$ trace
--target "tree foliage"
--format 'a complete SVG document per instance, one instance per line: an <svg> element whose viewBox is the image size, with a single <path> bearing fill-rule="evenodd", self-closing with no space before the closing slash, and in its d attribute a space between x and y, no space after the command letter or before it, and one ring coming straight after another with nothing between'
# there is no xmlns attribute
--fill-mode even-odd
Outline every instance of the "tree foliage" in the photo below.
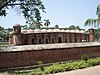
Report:
<svg viewBox="0 0 100 75"><path fill-rule="evenodd" d="M70 26L66 29L73 30L78 30L82 29L78 26L72 25Z"/></svg>
<svg viewBox="0 0 100 75"><path fill-rule="evenodd" d="M43 22L38 21L34 21L29 27L29 29L39 29L44 25L40 24Z"/></svg>
<svg viewBox="0 0 100 75"><path fill-rule="evenodd" d="M100 17L100 3L97 7L96 15L97 15L99 19Z"/></svg>
<svg viewBox="0 0 100 75"><path fill-rule="evenodd" d="M45 21L44 26L48 27L50 24L49 18L48 20L43 20Z"/></svg>
<svg viewBox="0 0 100 75"><path fill-rule="evenodd" d="M46 12L44 10L45 8L41 0L0 0L0 16L6 16L7 14L6 10L10 8L18 7L20 10L19 10L23 15L27 21L27 23L33 23L34 19L38 21L42 20L41 19L40 12L41 9L43 13L44 12Z"/></svg>
<svg viewBox="0 0 100 75"><path fill-rule="evenodd" d="M0 26L0 31L4 30L4 28Z"/></svg>
<svg viewBox="0 0 100 75"><path fill-rule="evenodd" d="M84 26L88 26L89 24L89 26L98 27L100 26L100 3L97 7L96 13L97 17L96 19L92 18L87 19L84 24Z"/></svg>
<svg viewBox="0 0 100 75"><path fill-rule="evenodd" d="M100 39L100 28L96 29L94 29L94 32L95 40L99 41Z"/></svg>
<svg viewBox="0 0 100 75"><path fill-rule="evenodd" d="M5 28L0 26L0 42L3 41L8 41L9 37L9 32L13 31L12 30L12 28L9 28L5 29Z"/></svg>

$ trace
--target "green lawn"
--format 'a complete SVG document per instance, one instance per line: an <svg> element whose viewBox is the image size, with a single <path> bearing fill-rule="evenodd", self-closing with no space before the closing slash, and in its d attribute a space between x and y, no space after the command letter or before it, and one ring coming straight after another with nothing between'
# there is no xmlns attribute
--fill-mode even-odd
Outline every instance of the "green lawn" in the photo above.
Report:
<svg viewBox="0 0 100 75"><path fill-rule="evenodd" d="M6 43L0 43L0 46L5 46L3 47L12 46L10 44Z"/></svg>

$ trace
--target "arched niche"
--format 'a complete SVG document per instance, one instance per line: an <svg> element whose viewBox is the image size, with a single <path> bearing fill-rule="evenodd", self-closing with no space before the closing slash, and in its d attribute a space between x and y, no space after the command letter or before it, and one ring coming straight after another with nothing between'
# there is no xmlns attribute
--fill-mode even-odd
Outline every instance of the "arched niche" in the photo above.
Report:
<svg viewBox="0 0 100 75"><path fill-rule="evenodd" d="M58 38L58 43L62 43L62 37L60 35Z"/></svg>

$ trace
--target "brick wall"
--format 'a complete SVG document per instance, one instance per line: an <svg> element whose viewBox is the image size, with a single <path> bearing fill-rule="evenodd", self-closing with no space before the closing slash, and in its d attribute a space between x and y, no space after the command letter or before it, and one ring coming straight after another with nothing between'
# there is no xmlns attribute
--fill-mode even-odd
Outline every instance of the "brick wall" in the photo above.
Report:
<svg viewBox="0 0 100 75"><path fill-rule="evenodd" d="M51 63L65 61L69 60L73 60L80 59L80 58L83 54L87 54L91 57L99 57L100 55L100 46L89 46L91 47L87 46L89 47L81 47L65 48L54 49L42 50L35 50L25 51L21 51L5 52L0 52L0 69L5 68L17 67L28 66L36 65L39 60L40 62L40 60L44 62L45 63Z"/></svg>

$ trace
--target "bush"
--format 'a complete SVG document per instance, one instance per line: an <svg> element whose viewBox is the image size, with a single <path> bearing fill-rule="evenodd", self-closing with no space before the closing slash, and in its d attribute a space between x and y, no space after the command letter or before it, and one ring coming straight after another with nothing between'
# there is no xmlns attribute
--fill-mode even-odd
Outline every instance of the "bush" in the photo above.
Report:
<svg viewBox="0 0 100 75"><path fill-rule="evenodd" d="M32 75L42 75L43 73L44 72L39 69L35 69L34 71L33 69Z"/></svg>
<svg viewBox="0 0 100 75"><path fill-rule="evenodd" d="M91 66L100 65L100 58L96 58L94 59L90 59L88 62L89 65Z"/></svg>
<svg viewBox="0 0 100 75"><path fill-rule="evenodd" d="M54 65L44 67L42 61L40 61L38 62L39 66L39 68L35 69L31 72L30 73L28 72L23 72L25 71L21 72L13 72L9 74L12 75L39 75L52 74L60 72L68 71L73 70L85 68L91 66L100 65L100 58L90 59L87 60L87 56L86 59L79 61L70 62L57 64L52 64Z"/></svg>
<svg viewBox="0 0 100 75"><path fill-rule="evenodd" d="M45 71L44 70L43 62L41 61L39 61L37 62L41 71Z"/></svg>
<svg viewBox="0 0 100 75"><path fill-rule="evenodd" d="M89 56L86 54L85 54L81 56L81 60L82 60L86 62L89 60Z"/></svg>
<svg viewBox="0 0 100 75"><path fill-rule="evenodd" d="M46 68L45 71L46 74L53 73L51 74L56 73L61 71L61 69L60 64L53 64L55 65L51 65L51 66Z"/></svg>
<svg viewBox="0 0 100 75"><path fill-rule="evenodd" d="M77 62L66 63L58 64L54 64L48 67L43 68L45 69L44 72L40 71L39 73L43 74L43 73L46 74L52 74L60 72L68 71L78 69L84 68L89 66L88 65L85 61L79 61ZM38 74L37 72L40 70L36 71L38 70L34 70L33 74L34 73L35 74L33 75ZM41 73L41 72L42 72L42 73Z"/></svg>
<svg viewBox="0 0 100 75"><path fill-rule="evenodd" d="M89 64L82 60L83 61L75 62L74 62L70 65L74 66L72 68L73 70L78 69L85 68L89 66Z"/></svg>

